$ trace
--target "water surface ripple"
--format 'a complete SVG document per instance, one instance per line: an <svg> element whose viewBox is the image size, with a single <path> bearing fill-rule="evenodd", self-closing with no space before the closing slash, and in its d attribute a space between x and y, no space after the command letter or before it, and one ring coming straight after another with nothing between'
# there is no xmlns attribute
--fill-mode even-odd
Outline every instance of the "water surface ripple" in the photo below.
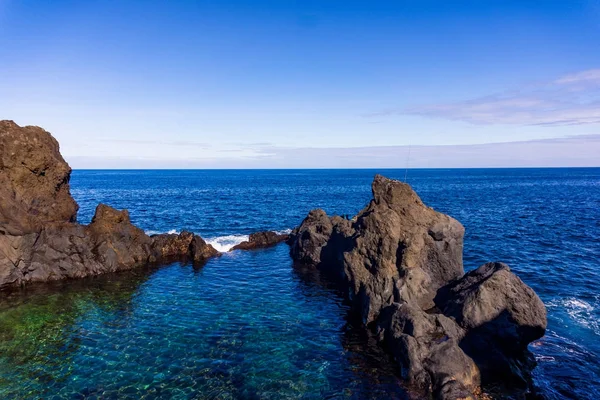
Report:
<svg viewBox="0 0 600 400"><path fill-rule="evenodd" d="M0 398L9 398L293 398L406 398L408 394L399 387L394 364L365 334L345 321L347 310L336 293L317 275L292 268L285 244L265 251L230 253L199 268L178 264L62 284L33 287L0 300ZM505 169L501 170L409 170L408 180L427 204L460 220L465 226L465 269L472 269L487 261L503 260L538 293L549 309L549 327L546 337L530 346L539 363L533 376L548 399L600 399L600 169ZM370 183L375 172L403 180L405 170L296 170L292 171L73 171L72 193L81 206L79 220L88 223L98 202L130 210L132 221L150 233L190 230L225 246L251 232L268 229L285 230L297 225L311 208L321 207L329 213L354 214L370 200Z"/></svg>

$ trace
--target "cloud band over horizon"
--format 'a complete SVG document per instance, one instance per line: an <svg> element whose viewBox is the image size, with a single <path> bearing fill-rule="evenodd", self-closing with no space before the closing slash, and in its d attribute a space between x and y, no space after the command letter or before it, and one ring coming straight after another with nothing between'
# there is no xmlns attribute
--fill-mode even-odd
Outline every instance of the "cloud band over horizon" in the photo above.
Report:
<svg viewBox="0 0 600 400"><path fill-rule="evenodd" d="M489 168L516 167L600 167L600 134L595 134L561 138L499 143L463 145L440 145L343 147L327 148L262 146L256 147L249 153L241 157L170 159L172 160L145 158L102 158L69 156L65 157L74 169L229 169L264 169L267 164L269 169L304 168Z"/></svg>

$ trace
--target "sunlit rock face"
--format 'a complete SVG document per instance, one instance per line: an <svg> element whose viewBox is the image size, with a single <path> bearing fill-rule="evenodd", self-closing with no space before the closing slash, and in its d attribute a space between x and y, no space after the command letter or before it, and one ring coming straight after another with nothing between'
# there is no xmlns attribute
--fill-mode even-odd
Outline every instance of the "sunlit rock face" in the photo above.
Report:
<svg viewBox="0 0 600 400"><path fill-rule="evenodd" d="M71 169L60 154L58 142L47 132L41 128L32 126L22 127L11 121L0 121L0 228L5 234L22 235L39 231L45 224L55 222L75 222L78 206L70 194L69 183Z"/></svg>

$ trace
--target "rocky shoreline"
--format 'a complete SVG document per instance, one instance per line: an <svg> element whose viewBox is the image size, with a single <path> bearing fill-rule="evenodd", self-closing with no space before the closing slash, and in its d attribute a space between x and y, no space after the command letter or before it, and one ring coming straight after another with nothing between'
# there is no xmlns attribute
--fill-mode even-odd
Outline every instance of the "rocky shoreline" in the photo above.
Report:
<svg viewBox="0 0 600 400"><path fill-rule="evenodd" d="M100 203L89 226L76 223L78 206L70 193L69 182L71 170L60 154L58 142L47 132L39 127L20 127L12 121L0 121L0 288L20 286L27 283L50 281L69 278L78 278L140 267L149 264L161 264L176 259L186 259L200 264L219 253L199 236L185 231L178 235L163 234L150 237L142 230L131 223L127 210L119 211Z"/></svg>
<svg viewBox="0 0 600 400"><path fill-rule="evenodd" d="M91 223L87 225L76 223L78 206L70 193L69 182L71 169L59 152L58 142L46 131L41 128L32 126L22 127L11 121L0 121L0 289L19 286L23 284L89 276L141 267L150 264L159 265L178 260L201 264L221 254L198 235L185 231L178 234L162 234L149 236L142 230L131 223L127 209L120 211L102 203L98 205ZM272 246L287 239L287 235L280 235L273 232L258 232L250 236L248 241L239 244L234 248L248 250Z"/></svg>
<svg viewBox="0 0 600 400"><path fill-rule="evenodd" d="M376 175L372 185L373 199L369 205L350 220L338 216L330 217L322 210L313 210L289 236L270 232L257 232L231 250L249 250L270 247L287 240L292 259L297 263L319 271L340 285L355 314L397 360L403 377L414 387L439 399L475 398L482 383L498 382L527 394L531 388L531 369L535 365L527 348L528 344L544 335L546 327L546 309L538 296L502 263L489 263L464 275L462 259L464 228L459 222L426 206L407 184ZM149 235L131 223L127 210L120 211L103 204L98 205L91 223L87 225L77 223L78 206L70 193L69 182L71 169L60 154L58 142L41 127L21 127L11 121L0 121L0 289L17 288L26 284L84 277L166 263L179 260L200 265L221 254L201 237L191 233Z"/></svg>

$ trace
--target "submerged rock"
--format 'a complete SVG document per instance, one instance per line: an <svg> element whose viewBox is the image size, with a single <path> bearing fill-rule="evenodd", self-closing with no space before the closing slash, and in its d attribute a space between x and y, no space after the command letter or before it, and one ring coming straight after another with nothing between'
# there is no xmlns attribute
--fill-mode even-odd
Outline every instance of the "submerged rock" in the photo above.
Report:
<svg viewBox="0 0 600 400"><path fill-rule="evenodd" d="M142 230L131 223L127 210L118 211L104 204L99 204L91 223L87 226L76 223L77 204L71 196L69 186L71 169L60 155L58 143L49 133L39 127L20 127L12 121L0 121L0 288L33 282L57 280L67 278L77 278L139 267L151 263L164 263L178 257L200 262L219 253L198 236L187 232L177 235L160 235L151 238Z"/></svg>
<svg viewBox="0 0 600 400"><path fill-rule="evenodd" d="M265 248L271 247L276 245L287 240L289 236L285 234L279 234L275 232L271 231L265 231L254 233L249 235L249 239L238 244L234 246L231 250L249 250Z"/></svg>
<svg viewBox="0 0 600 400"><path fill-rule="evenodd" d="M498 381L511 385L515 382L526 388L531 382L529 372L532 367L527 345L545 334L546 310L538 296L502 263L489 263L464 276L462 261L464 228L459 222L424 205L409 185L377 175L372 184L373 200L351 220L335 216L330 218L323 210L312 210L299 227L293 230L288 241L291 256L297 263L315 267L335 280L346 290L348 300L365 325L376 329L380 340L398 361L403 376L411 383L441 399L474 398L481 382Z"/></svg>

